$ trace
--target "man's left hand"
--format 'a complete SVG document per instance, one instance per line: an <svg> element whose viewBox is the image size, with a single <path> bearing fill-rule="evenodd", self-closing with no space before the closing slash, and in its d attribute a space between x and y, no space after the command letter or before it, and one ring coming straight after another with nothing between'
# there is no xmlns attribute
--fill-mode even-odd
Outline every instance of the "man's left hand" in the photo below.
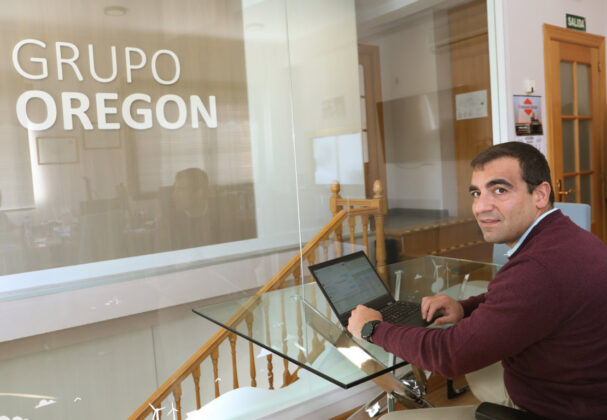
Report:
<svg viewBox="0 0 607 420"><path fill-rule="evenodd" d="M368 322L374 320L383 320L380 312L362 305L358 305L351 313L351 315L348 321L348 331L354 336L360 339L362 327Z"/></svg>

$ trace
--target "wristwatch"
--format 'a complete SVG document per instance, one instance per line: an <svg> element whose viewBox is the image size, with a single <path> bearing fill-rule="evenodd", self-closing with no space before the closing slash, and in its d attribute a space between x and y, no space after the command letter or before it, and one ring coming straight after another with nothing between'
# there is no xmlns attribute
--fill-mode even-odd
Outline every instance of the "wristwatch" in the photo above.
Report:
<svg viewBox="0 0 607 420"><path fill-rule="evenodd" d="M377 320L373 320L368 322L362 327L361 334L362 339L363 339L371 343L373 342L372 340L372 336L374 332L376 325L378 325L381 321Z"/></svg>

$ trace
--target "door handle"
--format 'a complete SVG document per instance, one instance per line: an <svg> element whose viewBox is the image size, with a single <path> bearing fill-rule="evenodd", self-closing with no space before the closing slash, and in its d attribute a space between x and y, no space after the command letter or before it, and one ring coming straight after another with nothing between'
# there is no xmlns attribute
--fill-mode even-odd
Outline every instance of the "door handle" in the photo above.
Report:
<svg viewBox="0 0 607 420"><path fill-rule="evenodd" d="M560 196L566 196L571 193L575 193L575 189L570 189L566 191L562 191L562 184L561 180L558 180L557 183L557 190L558 188L557 194Z"/></svg>

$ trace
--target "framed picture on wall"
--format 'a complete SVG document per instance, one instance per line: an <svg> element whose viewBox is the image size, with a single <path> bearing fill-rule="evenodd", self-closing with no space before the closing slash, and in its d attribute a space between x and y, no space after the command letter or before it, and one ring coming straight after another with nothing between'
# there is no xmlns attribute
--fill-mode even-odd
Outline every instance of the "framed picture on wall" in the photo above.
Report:
<svg viewBox="0 0 607 420"><path fill-rule="evenodd" d="M55 164L67 164L76 163L79 161L78 144L76 137L37 137L36 139L38 160L38 165Z"/></svg>
<svg viewBox="0 0 607 420"><path fill-rule="evenodd" d="M117 149L121 148L120 130L100 130L96 128L92 130L84 130L83 135L84 149L90 150L97 149ZM96 123L93 122L93 126L96 127Z"/></svg>

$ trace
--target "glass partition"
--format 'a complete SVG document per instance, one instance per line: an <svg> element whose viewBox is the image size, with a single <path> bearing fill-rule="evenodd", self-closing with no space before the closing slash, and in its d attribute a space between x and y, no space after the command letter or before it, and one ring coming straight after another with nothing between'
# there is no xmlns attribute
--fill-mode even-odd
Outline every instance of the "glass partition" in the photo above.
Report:
<svg viewBox="0 0 607 420"><path fill-rule="evenodd" d="M365 181L367 197L372 194L368 187L377 179L381 180L387 201L386 229L388 260L395 261L430 254L486 261L492 261L492 246L485 243L472 214L468 188L472 171L469 164L477 153L493 144L491 115L488 31L486 1L434 2L423 7L419 3L407 4L396 2L389 5L362 1L357 4L357 26L361 72L364 87L365 141Z"/></svg>
<svg viewBox="0 0 607 420"><path fill-rule="evenodd" d="M486 8L485 1L381 2L344 0L213 0L176 2L135 0L110 3L37 0L13 3L0 13L0 48L4 55L0 77L0 130L3 140L0 169L0 309L7 322L0 335L0 375L9 386L0 397L0 416L53 419L76 418L127 418L217 331L216 326L191 313L193 307L251 295L269 282L335 215L331 202L337 180L343 208L377 196L387 240L378 244L375 235L382 222L372 217L343 222L339 235L321 238L314 259L294 261L292 275L281 280L280 287L310 282L307 264L364 249L374 263L377 249L385 246L387 264L431 254L488 261L492 250L483 242L471 214L468 193L471 157L492 143ZM241 386L280 387L290 371L288 365L239 339L232 347L228 339L220 345L218 366L208 359L201 367L201 405L234 387L232 365L239 369ZM197 408L195 391L183 384L182 414ZM175 396L170 396L161 415L171 419ZM309 284L297 292L306 297Z"/></svg>
<svg viewBox="0 0 607 420"><path fill-rule="evenodd" d="M14 7L3 26L3 48L7 57L3 78L2 120L15 162L4 169L2 209L7 223L0 271L10 274L203 247L196 259L225 254L222 250L213 252L213 245L284 237L290 243L297 238L287 233L297 229L296 208L292 142L288 141L292 130L288 48L285 16L265 15L256 10L273 7L284 11L284 5L251 4L243 8L239 1L202 4L190 1L174 8L146 7L144 1L110 10L55 1L49 10L30 3ZM285 204L278 215L268 204L277 200ZM241 248L250 251L267 245L255 243ZM258 54L271 46L272 54Z"/></svg>

